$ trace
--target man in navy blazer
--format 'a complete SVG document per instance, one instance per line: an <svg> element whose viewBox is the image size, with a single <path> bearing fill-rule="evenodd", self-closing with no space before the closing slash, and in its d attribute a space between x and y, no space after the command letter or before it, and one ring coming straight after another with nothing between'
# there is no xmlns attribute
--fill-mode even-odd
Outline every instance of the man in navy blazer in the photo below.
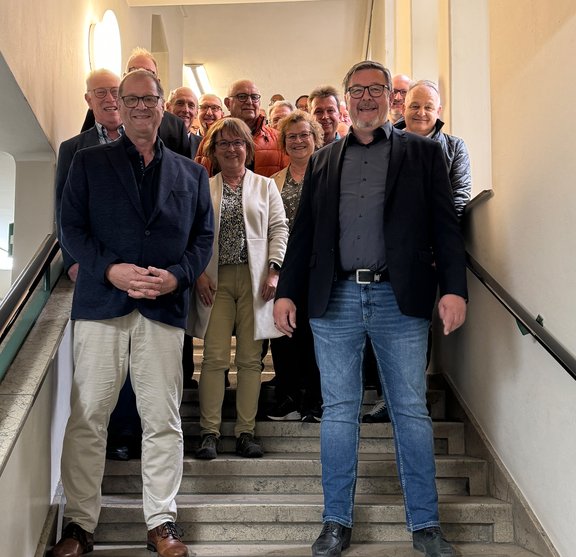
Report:
<svg viewBox="0 0 576 557"><path fill-rule="evenodd" d="M67 500L65 513L68 523L53 553L54 557L75 557L91 551L100 509L100 487L104 470L107 421L129 370L142 423L142 469L144 517L148 528L148 548L158 552L160 557L184 557L189 554L176 525L176 497L182 476L183 440L179 409L182 393L182 345L188 309L189 288L203 271L211 256L213 237L213 216L207 174L201 166L165 148L157 133L163 113L163 91L157 77L143 70L136 70L125 76L119 86L118 105L126 133L118 141L78 151L72 163L62 198L61 228L63 245L80 264L73 301L75 371L71 397L71 413L66 430L62 459L62 481Z"/></svg>
<svg viewBox="0 0 576 557"><path fill-rule="evenodd" d="M85 99L94 116L94 125L86 131L63 142L60 146L56 171L56 181L55 185L56 195L56 220L58 227L58 235L61 239L61 233L59 228L61 200L64 188L73 157L77 151L84 148L114 141L119 138L122 130L122 123L120 117L117 98L120 79L117 75L106 69L100 69L90 72L87 77ZM66 250L62 249L63 258L65 269L71 279L75 282L78 269L78 265Z"/></svg>
<svg viewBox="0 0 576 557"><path fill-rule="evenodd" d="M351 68L344 80L346 100L353 128L345 138L318 151L309 162L299 207L278 283L274 313L277 329L290 336L296 325L295 300L306 299L320 372L324 405L321 426L321 456L324 499L323 528L312 548L312 555L337 557L350 545L363 391L362 368L363 350L368 337L372 343L394 432L398 470L404 497L407 525L412 534L414 548L430 556L454 556L452 546L445 540L439 526L432 427L426 406L426 384L425 377L427 334L438 287L440 291L439 312L447 335L464 323L467 297L464 248L451 194L450 184L440 145L425 138L394 129L387 120L391 83L390 72L377 62L364 61Z"/></svg>

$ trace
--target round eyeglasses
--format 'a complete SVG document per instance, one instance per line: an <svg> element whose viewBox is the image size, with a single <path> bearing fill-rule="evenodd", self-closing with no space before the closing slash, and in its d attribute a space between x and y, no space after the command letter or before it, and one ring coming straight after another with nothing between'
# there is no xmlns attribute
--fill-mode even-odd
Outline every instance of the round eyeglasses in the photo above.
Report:
<svg viewBox="0 0 576 557"><path fill-rule="evenodd" d="M87 91L93 93L96 98L101 99L105 98L109 92L114 99L118 98L119 88L115 87L107 88L101 87L99 88L95 88Z"/></svg>

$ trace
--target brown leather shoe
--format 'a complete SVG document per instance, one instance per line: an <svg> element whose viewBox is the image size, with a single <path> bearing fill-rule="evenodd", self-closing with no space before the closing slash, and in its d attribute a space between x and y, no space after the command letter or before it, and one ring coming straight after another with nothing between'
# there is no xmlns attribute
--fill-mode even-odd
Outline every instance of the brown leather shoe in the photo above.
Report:
<svg viewBox="0 0 576 557"><path fill-rule="evenodd" d="M52 550L52 557L78 557L93 550L94 540L93 534L86 531L77 524L71 522L65 527L60 540Z"/></svg>
<svg viewBox="0 0 576 557"><path fill-rule="evenodd" d="M148 538L147 549L151 551L156 551L159 557L189 557L188 549L181 541L182 532L174 522L166 522L153 529L148 531Z"/></svg>

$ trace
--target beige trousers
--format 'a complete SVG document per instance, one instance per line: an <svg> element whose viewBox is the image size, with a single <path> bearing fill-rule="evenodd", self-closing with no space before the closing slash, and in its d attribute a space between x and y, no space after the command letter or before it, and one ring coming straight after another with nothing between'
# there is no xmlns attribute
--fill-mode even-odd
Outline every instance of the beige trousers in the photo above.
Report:
<svg viewBox="0 0 576 557"><path fill-rule="evenodd" d="M184 330L145 318L137 310L126 316L102 321L76 321L74 327L74 357L75 367L71 397L71 414L67 424L62 455L62 481L67 501L64 516L92 533L97 525L101 504L101 484L104 472L108 422L129 369L143 428L142 449L143 508L147 528L152 529L167 521L176 521L176 507L175 498L181 482L183 462L183 439L179 409L182 396L182 347Z"/></svg>
<svg viewBox="0 0 576 557"><path fill-rule="evenodd" d="M261 362L262 340L254 341L254 316L251 280L248 265L220 265L218 271L218 286L204 341L204 352L199 390L201 435L213 433L219 436L225 388L225 372L230 366L232 332L236 331L236 355L235 362L237 369L236 411L237 417L235 428L236 437L245 432L254 433L261 382Z"/></svg>

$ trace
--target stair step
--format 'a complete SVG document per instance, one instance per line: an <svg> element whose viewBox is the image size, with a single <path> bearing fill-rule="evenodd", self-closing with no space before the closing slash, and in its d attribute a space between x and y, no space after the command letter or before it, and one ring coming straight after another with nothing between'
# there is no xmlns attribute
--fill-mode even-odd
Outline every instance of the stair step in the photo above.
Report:
<svg viewBox="0 0 576 557"><path fill-rule="evenodd" d="M267 455L261 459L250 460L230 455L221 455L214 461L201 461L186 456L184 463L184 471L180 494L217 493L239 494L243 493L262 494L266 493L309 494L318 494L322 492L319 454L288 453ZM441 495L485 495L487 491L487 466L484 460L465 456L441 456L436 459L436 480L438 491ZM357 493L401 494L394 455L363 454L359 459ZM142 489L140 460L127 462L107 461L102 491L107 494L140 494Z"/></svg>
<svg viewBox="0 0 576 557"><path fill-rule="evenodd" d="M320 449L319 444L320 424L296 422L287 422L259 421L256 425L256 435L262 443L263 448L267 453L294 452L317 453ZM464 425L459 422L433 422L436 454L464 455ZM361 429L360 453L394 453L394 447L391 424L362 424ZM200 426L196 420L183 419L182 423L185 439L185 451L190 454L197 448L200 434ZM235 448L234 431L234 422L223 422L221 429L221 452L233 453Z"/></svg>
<svg viewBox="0 0 576 557"><path fill-rule="evenodd" d="M301 495L276 494L262 495L201 494L177 496L178 510L178 522L184 532L183 539L188 542L241 543L311 543L319 533L323 506L321 494ZM513 541L512 513L510 505L491 497L440 496L439 505L443 529L448 538L456 542L509 543ZM358 494L356 498L354 536L363 542L408 541L402 496L396 495L380 495ZM143 521L141 496L107 495L103 497L100 521L95 536L100 543L135 543L142 539L145 528Z"/></svg>
<svg viewBox="0 0 576 557"><path fill-rule="evenodd" d="M310 557L310 544L264 544L260 545L252 544L235 544L231 545L211 544L191 544L189 548L190 554L199 557ZM353 543L344 555L348 557L412 557L423 555L412 550L411 542L388 542L367 544ZM510 544L458 543L454 545L462 557L538 557L533 553L516 545ZM95 549L95 557L149 557L153 554L146 550L144 544L135 545L110 545L96 544Z"/></svg>
<svg viewBox="0 0 576 557"><path fill-rule="evenodd" d="M446 416L445 411L446 403L445 392L440 390L428 390L427 395L427 401L430 411L430 415L433 420L444 420ZM182 418L199 418L198 389L184 389L180 411ZM229 378L232 386L225 390L225 396L223 406L223 417L228 418L235 416L235 390L236 380L235 373L230 373ZM275 392L273 388L269 388L263 387L260 394L259 405L264 414L275 402ZM367 389L364 394L362 414L370 411L375 403L379 398L375 389ZM263 376L263 382L267 381L273 377L273 371ZM195 374L194 379L199 380L199 374Z"/></svg>

